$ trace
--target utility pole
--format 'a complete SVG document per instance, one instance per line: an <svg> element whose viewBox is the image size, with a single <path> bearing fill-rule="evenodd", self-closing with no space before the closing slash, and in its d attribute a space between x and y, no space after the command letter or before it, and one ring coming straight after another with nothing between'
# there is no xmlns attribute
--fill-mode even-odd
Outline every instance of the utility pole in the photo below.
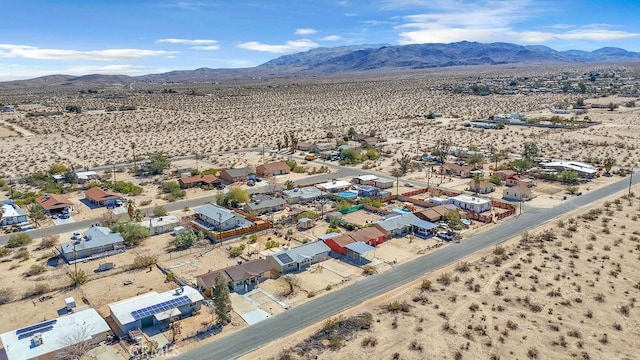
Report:
<svg viewBox="0 0 640 360"><path fill-rule="evenodd" d="M631 191L633 175L633 172L634 170L632 166L631 170L629 183L628 192L628 196L630 206L632 202L631 195Z"/></svg>
<svg viewBox="0 0 640 360"><path fill-rule="evenodd" d="M113 167L113 175L114 185L116 182L116 167L114 162Z"/></svg>
<svg viewBox="0 0 640 360"><path fill-rule="evenodd" d="M262 148L262 162L264 165L265 161L264 157L265 155L265 145L263 141Z"/></svg>
<svg viewBox="0 0 640 360"><path fill-rule="evenodd" d="M78 279L77 264L77 258L76 247L75 243L73 247L74 255L74 271L75 273L74 280L77 286Z"/></svg>

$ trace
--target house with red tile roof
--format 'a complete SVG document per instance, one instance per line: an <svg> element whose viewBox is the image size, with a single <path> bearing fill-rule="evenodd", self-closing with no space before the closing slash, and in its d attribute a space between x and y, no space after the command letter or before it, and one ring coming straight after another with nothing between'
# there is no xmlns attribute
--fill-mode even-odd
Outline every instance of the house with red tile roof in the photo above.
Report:
<svg viewBox="0 0 640 360"><path fill-rule="evenodd" d="M43 209L47 213L57 212L61 212L65 210L70 210L74 204L68 199L64 195L54 194L44 194L44 195L36 199L36 201Z"/></svg>
<svg viewBox="0 0 640 360"><path fill-rule="evenodd" d="M107 188L94 187L85 191L85 198L92 203L97 204L103 206L111 206L115 205L117 201L123 198L123 196Z"/></svg>

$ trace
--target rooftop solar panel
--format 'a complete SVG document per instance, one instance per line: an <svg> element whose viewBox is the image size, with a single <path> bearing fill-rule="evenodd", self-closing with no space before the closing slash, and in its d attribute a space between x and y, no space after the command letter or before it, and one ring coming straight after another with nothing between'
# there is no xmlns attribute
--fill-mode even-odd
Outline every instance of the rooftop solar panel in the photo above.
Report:
<svg viewBox="0 0 640 360"><path fill-rule="evenodd" d="M278 259L284 264L290 263L294 261L293 260L287 253L285 253L277 255Z"/></svg>
<svg viewBox="0 0 640 360"><path fill-rule="evenodd" d="M164 311L168 310L191 303L190 297L186 296L183 296L176 298L157 304L141 309L132 312L131 314L134 319L137 320L151 316Z"/></svg>
<svg viewBox="0 0 640 360"><path fill-rule="evenodd" d="M38 328L28 332L23 332L17 336L19 340L30 337L38 333L40 333L52 330L53 328L53 326L51 325L49 326Z"/></svg>
<svg viewBox="0 0 640 360"><path fill-rule="evenodd" d="M33 330L41 328L45 328L51 326L57 322L57 318L52 320L46 321L41 323L30 326L16 330L16 335L19 335L23 333L30 332Z"/></svg>

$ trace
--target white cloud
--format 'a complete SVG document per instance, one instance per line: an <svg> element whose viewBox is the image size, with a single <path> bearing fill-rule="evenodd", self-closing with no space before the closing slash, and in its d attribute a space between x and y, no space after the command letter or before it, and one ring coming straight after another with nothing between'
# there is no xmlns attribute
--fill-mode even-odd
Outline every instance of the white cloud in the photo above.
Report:
<svg viewBox="0 0 640 360"><path fill-rule="evenodd" d="M285 44L279 45L275 45L265 44L253 41L241 43L235 46L243 49L257 51L276 53L283 53L301 51L308 50L319 46L318 44L308 39L301 39L299 40L294 40L286 41Z"/></svg>
<svg viewBox="0 0 640 360"><path fill-rule="evenodd" d="M84 51L60 49L44 49L32 46L24 45L0 44L0 58L21 58L32 59L55 60L78 60L101 61L122 61L142 59L141 58L159 56L172 57L180 52L174 51L167 51L136 49L111 49Z"/></svg>
<svg viewBox="0 0 640 360"><path fill-rule="evenodd" d="M295 34L298 35L311 35L317 33L317 30L310 28L299 28L295 30Z"/></svg>
<svg viewBox="0 0 640 360"><path fill-rule="evenodd" d="M210 51L217 50L221 47L217 45L207 45L205 46L198 46L190 47L190 49L197 50L206 51Z"/></svg>
<svg viewBox="0 0 640 360"><path fill-rule="evenodd" d="M337 41L343 38L339 35L330 35L322 38L319 40L326 41Z"/></svg>
<svg viewBox="0 0 640 360"><path fill-rule="evenodd" d="M559 24L545 28L552 31L539 31L534 29L522 30L516 29L516 25L523 20L532 18L541 14L541 7L528 0L483 0L479 1L457 0L396 0L380 2L383 9L408 7L421 7L428 11L424 13L410 15L403 17L404 23L395 27L398 32L400 44L425 43L447 43L461 41L472 41L489 42L498 41L537 44L560 40L608 41L621 40L640 37L640 34L617 29L613 30L611 25L599 24L591 24L578 27L564 24Z"/></svg>
<svg viewBox="0 0 640 360"><path fill-rule="evenodd" d="M155 42L158 43L180 44L191 45L200 45L198 46L207 45L213 45L218 43L218 41L216 40L204 39L186 39L170 38L166 38L164 39L160 39Z"/></svg>

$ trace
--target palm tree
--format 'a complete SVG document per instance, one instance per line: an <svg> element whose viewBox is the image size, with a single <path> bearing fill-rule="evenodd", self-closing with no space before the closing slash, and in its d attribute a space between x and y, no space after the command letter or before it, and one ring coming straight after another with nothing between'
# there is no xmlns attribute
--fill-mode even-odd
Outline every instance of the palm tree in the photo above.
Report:
<svg viewBox="0 0 640 360"><path fill-rule="evenodd" d="M480 186L482 178L483 177L481 173L475 173L473 177L474 185L474 189L473 189L476 194L477 195L480 189Z"/></svg>
<svg viewBox="0 0 640 360"><path fill-rule="evenodd" d="M135 200L131 199L130 198L127 202L127 212L129 216L129 217L132 221L135 217L137 208L136 205Z"/></svg>
<svg viewBox="0 0 640 360"><path fill-rule="evenodd" d="M396 196L400 195L399 194L399 178L403 176L404 176L403 170L399 168L395 168L391 170L390 175L396 178Z"/></svg>

